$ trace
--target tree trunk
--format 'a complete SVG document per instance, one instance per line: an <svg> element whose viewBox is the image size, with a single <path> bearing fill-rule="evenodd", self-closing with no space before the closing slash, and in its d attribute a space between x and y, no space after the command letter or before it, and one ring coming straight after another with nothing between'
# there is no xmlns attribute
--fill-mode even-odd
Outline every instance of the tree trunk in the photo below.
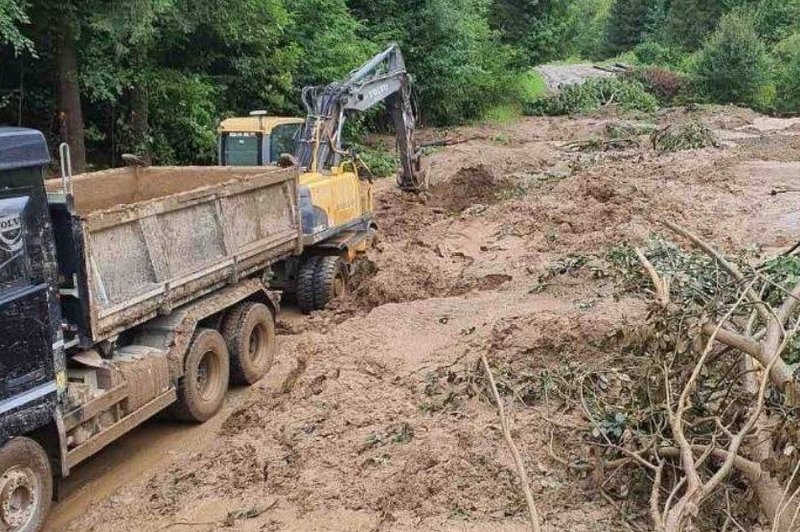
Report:
<svg viewBox="0 0 800 532"><path fill-rule="evenodd" d="M132 145L136 155L140 157L148 166L151 162L151 156L149 146L149 106L148 89L145 81L141 80L137 80L130 93L131 103L131 111L130 122L132 138Z"/></svg>
<svg viewBox="0 0 800 532"><path fill-rule="evenodd" d="M61 140L70 144L73 172L78 173L84 172L86 165L86 158L84 126L78 77L78 64L73 29L70 21L63 21L58 42L57 56L59 79L59 119Z"/></svg>

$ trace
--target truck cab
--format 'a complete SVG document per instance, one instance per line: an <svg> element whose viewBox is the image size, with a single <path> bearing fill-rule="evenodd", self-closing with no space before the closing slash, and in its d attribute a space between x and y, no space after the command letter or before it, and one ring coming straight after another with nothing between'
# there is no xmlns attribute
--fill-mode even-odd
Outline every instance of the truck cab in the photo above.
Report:
<svg viewBox="0 0 800 532"><path fill-rule="evenodd" d="M57 272L53 234L43 181L44 168L51 160L41 132L19 128L0 128L0 528L7 530L34 530L44 521L52 496L52 463L56 461L57 439L50 430L57 416L60 397L66 385L63 337L61 333L61 318L57 292Z"/></svg>
<svg viewBox="0 0 800 532"><path fill-rule="evenodd" d="M269 116L263 111L254 111L249 117L230 118L222 121L218 129L218 154L220 166L269 166L276 165L282 154L294 154L304 121L302 118Z"/></svg>

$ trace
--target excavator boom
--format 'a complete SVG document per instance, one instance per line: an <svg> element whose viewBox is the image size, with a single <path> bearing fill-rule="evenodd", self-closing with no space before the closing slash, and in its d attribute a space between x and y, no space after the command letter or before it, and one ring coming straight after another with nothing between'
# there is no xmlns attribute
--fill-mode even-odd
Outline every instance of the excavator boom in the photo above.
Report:
<svg viewBox="0 0 800 532"><path fill-rule="evenodd" d="M345 153L341 146L343 128L346 117L349 113L365 111L382 102L386 103L387 109L392 115L397 137L397 146L401 162L397 177L400 188L405 191L418 192L424 190L427 185L425 174L421 167L420 156L414 139L415 119L411 102L411 81L398 45L393 43L383 52L375 56L358 69L353 71L345 81L332 83L326 86L307 87L303 90L302 98L307 111L307 116L297 150L296 157L300 166L313 172L339 165Z"/></svg>

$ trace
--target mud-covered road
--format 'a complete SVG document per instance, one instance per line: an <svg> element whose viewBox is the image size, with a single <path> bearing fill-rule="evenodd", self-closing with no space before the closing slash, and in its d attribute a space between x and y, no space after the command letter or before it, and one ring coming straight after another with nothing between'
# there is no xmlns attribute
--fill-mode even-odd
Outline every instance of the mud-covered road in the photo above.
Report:
<svg viewBox="0 0 800 532"><path fill-rule="evenodd" d="M800 205L792 195L769 196L775 187L800 187L800 130L794 122L766 120L746 110L726 108L695 111L674 110L656 117L624 117L629 121L654 120L661 124L701 118L719 133L723 147L666 154L655 153L643 137L641 147L609 152L566 150L565 142L605 137L609 125L621 122L613 110L576 120L532 118L508 125L467 128L455 134L474 139L426 156L434 184L429 198L403 197L388 180L379 183L377 216L383 237L352 294L335 308L304 317L289 313L280 322L280 352L271 375L252 389L235 391L222 414L204 426L192 427L154 422L140 429L79 470L51 518L51 530L100 531L153 530L526 530L525 512L512 459L505 446L477 359L484 352L494 366L546 530L627 530L636 506L625 493L599 491L591 478L563 465L588 459L587 421L558 391L557 380L594 368L609 367L626 332L644 319L644 301L616 293L592 263L593 257L625 242L640 244L659 231L658 218L679 221L728 252L758 246L765 254L800 240Z"/></svg>

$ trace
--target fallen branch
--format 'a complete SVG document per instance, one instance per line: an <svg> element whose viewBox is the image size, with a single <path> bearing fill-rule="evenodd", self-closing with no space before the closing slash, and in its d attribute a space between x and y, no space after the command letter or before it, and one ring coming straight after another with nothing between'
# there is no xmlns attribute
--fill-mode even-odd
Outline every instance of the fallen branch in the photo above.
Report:
<svg viewBox="0 0 800 532"><path fill-rule="evenodd" d="M733 457L733 466L752 482L757 482L761 478L763 471L760 464L751 461L743 457L737 455ZM659 456L671 458L680 458L680 450L675 447L662 447L657 450ZM727 459L731 453L725 449L717 448L713 448L709 451L713 458L723 461ZM700 445L692 445L691 448L693 452L700 454L708 452L708 447Z"/></svg>
<svg viewBox="0 0 800 532"><path fill-rule="evenodd" d="M650 276L655 288L657 301L662 308L668 308L670 296L669 283L669 279L659 275L655 268L640 249L635 248L634 251L645 269L646 269Z"/></svg>
<svg viewBox="0 0 800 532"><path fill-rule="evenodd" d="M521 457L512 437L508 421L505 414L502 400L498 391L494 377L485 354L481 354L481 360L485 371L490 383L493 397L497 405L499 415L502 429L506 442L513 457L521 483L528 509L533 532L541 532L541 525L538 513L530 487L528 477Z"/></svg>
<svg viewBox="0 0 800 532"><path fill-rule="evenodd" d="M710 256L739 283L744 283L746 279L743 273L733 264L715 249L699 237L687 229L667 220L660 220L662 224L674 232L690 240ZM771 310L752 288L748 288L746 293L748 301L754 305L757 311L765 323L770 323L773 316Z"/></svg>

